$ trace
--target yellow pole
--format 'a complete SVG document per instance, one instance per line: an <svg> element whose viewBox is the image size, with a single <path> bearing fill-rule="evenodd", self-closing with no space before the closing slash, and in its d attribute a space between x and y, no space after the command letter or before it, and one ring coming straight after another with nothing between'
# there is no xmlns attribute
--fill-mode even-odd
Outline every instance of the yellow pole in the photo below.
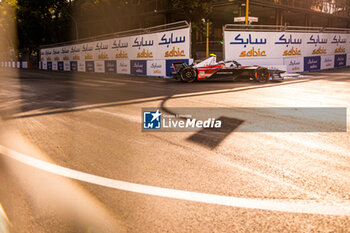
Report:
<svg viewBox="0 0 350 233"><path fill-rule="evenodd" d="M206 33L206 57L209 57L209 20L207 20L206 25L206 30L207 28Z"/></svg>
<svg viewBox="0 0 350 233"><path fill-rule="evenodd" d="M246 0L246 11L245 20L245 24L248 25L249 10L249 0Z"/></svg>

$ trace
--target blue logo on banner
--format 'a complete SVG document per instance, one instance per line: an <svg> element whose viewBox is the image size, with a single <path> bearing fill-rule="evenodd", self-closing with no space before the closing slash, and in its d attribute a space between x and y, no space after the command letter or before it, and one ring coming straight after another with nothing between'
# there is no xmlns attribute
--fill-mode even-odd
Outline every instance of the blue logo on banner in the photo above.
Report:
<svg viewBox="0 0 350 233"><path fill-rule="evenodd" d="M304 57L304 71L311 71L320 70L321 66L321 57L319 56L313 56L309 57Z"/></svg>
<svg viewBox="0 0 350 233"><path fill-rule="evenodd" d="M347 55L345 54L338 54L340 55L335 55L334 66L334 67L338 68L336 67L342 67L346 66Z"/></svg>
<svg viewBox="0 0 350 233"><path fill-rule="evenodd" d="M173 62L183 62L187 64L189 63L189 59L173 59L171 60L166 60L166 76L171 77L169 76L174 76L169 74L171 73L169 72L173 72L175 71L172 65Z"/></svg>
<svg viewBox="0 0 350 233"><path fill-rule="evenodd" d="M131 74L138 75L146 75L147 73L146 71L147 67L146 62L148 61L144 60L132 60L130 61L131 69Z"/></svg>
<svg viewBox="0 0 350 233"><path fill-rule="evenodd" d="M160 129L161 127L161 113L158 109L157 111L144 111L143 114L143 128L146 129Z"/></svg>
<svg viewBox="0 0 350 233"><path fill-rule="evenodd" d="M62 61L58 61L57 66L59 71L63 71L64 69L64 62Z"/></svg>
<svg viewBox="0 0 350 233"><path fill-rule="evenodd" d="M86 61L86 72L94 72L94 61Z"/></svg>
<svg viewBox="0 0 350 233"><path fill-rule="evenodd" d="M70 70L73 71L77 71L78 69L77 64L78 66L77 61L70 61Z"/></svg>
<svg viewBox="0 0 350 233"><path fill-rule="evenodd" d="M116 61L114 60L106 60L105 63L105 73L116 73Z"/></svg>
<svg viewBox="0 0 350 233"><path fill-rule="evenodd" d="M52 62L47 62L47 70L52 70Z"/></svg>

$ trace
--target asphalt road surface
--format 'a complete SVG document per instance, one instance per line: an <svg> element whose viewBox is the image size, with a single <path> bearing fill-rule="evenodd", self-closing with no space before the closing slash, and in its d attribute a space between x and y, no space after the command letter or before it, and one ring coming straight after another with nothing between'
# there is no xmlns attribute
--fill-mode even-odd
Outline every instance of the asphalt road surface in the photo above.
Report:
<svg viewBox="0 0 350 233"><path fill-rule="evenodd" d="M212 143L210 137L197 137L195 132L142 132L141 108L152 107L164 110L174 107L343 107L350 108L350 69L346 68L325 72L313 73L298 79L290 79L277 83L260 84L252 82L199 82L188 84L165 79L97 74L77 74L37 71L2 71L0 93L0 202L4 210L0 217L0 232L7 225L11 232L56 232L272 232L350 232L350 132L342 132L231 132ZM287 127L290 120L282 118Z"/></svg>

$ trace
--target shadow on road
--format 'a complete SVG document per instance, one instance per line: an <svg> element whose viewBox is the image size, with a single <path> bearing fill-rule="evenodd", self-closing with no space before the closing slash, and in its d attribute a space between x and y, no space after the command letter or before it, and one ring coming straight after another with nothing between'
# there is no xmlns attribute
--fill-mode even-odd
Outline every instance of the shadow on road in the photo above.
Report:
<svg viewBox="0 0 350 233"><path fill-rule="evenodd" d="M82 111L94 108L108 107L147 102L167 99L168 97L175 98L185 98L177 95L196 96L208 96L212 94L235 92L267 87L292 84L289 81L263 84L252 82L243 81L239 82L229 82L225 81L213 82L197 82L189 84L167 79L121 75L111 75L92 73L70 73L43 71L33 71L21 70L19 74L20 105L17 112L6 117L6 119L21 118L69 112ZM312 79L299 79L292 82L306 82ZM122 101L128 101L128 103L123 103ZM147 98L154 98L148 101Z"/></svg>

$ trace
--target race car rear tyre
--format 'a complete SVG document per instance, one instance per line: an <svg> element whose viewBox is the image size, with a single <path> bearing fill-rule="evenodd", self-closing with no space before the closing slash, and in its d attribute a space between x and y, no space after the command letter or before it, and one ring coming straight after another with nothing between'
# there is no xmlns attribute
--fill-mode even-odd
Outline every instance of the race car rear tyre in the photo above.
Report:
<svg viewBox="0 0 350 233"><path fill-rule="evenodd" d="M256 80L257 81L261 83L264 83L269 81L270 74L269 73L267 69L263 68L258 68L255 72L254 76Z"/></svg>
<svg viewBox="0 0 350 233"><path fill-rule="evenodd" d="M181 73L181 77L182 81L190 83L190 82L194 82L197 78L197 73L194 69L190 67L187 67L183 69Z"/></svg>

